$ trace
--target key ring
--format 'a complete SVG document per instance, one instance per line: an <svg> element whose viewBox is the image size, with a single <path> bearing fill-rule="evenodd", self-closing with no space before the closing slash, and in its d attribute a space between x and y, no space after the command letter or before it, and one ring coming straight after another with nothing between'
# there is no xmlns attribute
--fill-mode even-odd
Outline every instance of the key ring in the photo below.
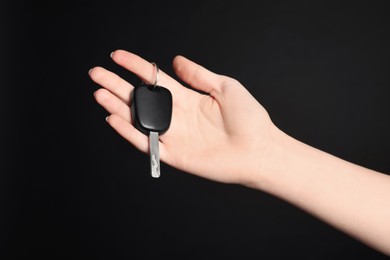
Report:
<svg viewBox="0 0 390 260"><path fill-rule="evenodd" d="M155 62L151 62L151 64L155 67L156 71L154 84L153 84L155 88L157 86L158 80L159 69L156 63Z"/></svg>

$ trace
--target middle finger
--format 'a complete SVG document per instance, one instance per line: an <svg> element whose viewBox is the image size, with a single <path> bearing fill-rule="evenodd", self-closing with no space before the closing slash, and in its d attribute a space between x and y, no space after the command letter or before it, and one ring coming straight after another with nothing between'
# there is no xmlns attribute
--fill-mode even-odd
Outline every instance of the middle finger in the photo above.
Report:
<svg viewBox="0 0 390 260"><path fill-rule="evenodd" d="M97 66L90 70L89 74L92 80L106 89L112 93L128 105L130 105L130 94L134 87L129 83L120 77L116 74L104 68Z"/></svg>

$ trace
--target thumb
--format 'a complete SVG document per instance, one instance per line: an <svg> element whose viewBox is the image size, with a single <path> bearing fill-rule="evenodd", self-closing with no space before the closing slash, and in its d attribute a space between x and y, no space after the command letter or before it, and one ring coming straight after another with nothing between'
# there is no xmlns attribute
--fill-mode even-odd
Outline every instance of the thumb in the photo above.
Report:
<svg viewBox="0 0 390 260"><path fill-rule="evenodd" d="M192 87L199 90L210 94L214 97L213 92L219 93L225 77L221 75L217 74L190 60L178 54L173 60L173 68L178 77L186 83Z"/></svg>

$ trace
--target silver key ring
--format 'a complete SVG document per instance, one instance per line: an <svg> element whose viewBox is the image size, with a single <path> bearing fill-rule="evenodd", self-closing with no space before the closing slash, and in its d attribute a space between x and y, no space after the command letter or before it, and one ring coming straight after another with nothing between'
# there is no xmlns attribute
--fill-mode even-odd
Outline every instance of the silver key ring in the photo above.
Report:
<svg viewBox="0 0 390 260"><path fill-rule="evenodd" d="M156 63L155 62L151 62L151 63L155 68L156 69L155 78L154 84L153 84L155 88L157 86L158 80L159 69Z"/></svg>

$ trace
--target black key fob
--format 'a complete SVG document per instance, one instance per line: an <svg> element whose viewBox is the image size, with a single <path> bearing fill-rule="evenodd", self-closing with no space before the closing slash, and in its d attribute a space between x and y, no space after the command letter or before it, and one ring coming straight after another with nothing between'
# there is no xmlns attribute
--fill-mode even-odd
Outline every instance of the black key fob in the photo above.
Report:
<svg viewBox="0 0 390 260"><path fill-rule="evenodd" d="M156 132L161 134L167 131L171 123L172 111L172 93L167 89L157 85L143 84L135 87L132 93L132 97L131 112L134 126L140 131L148 136L150 132Z"/></svg>

